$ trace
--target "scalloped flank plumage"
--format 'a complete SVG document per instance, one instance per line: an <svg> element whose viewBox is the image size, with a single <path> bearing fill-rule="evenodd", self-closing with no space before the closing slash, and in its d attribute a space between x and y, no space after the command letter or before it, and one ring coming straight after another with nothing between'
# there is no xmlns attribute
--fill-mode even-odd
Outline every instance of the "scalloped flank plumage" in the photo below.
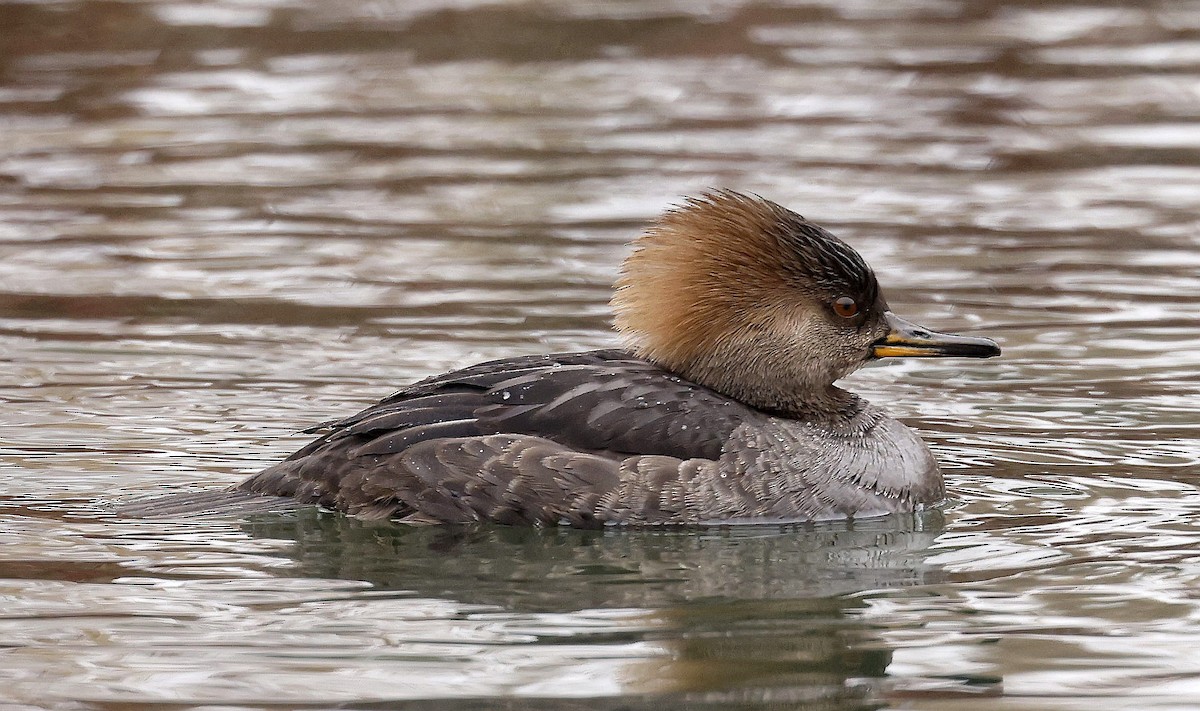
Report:
<svg viewBox="0 0 1200 711"><path fill-rule="evenodd" d="M1000 350L988 339L939 334L903 321L889 311L872 271L853 249L817 225L768 200L721 189L706 193L668 211L639 238L623 266L612 303L617 327L629 349L517 357L486 363L419 381L351 417L318 426L319 438L221 496L134 505L129 513L154 516L211 511L214 500L235 511L274 509L273 502L317 504L364 518L389 518L408 523L498 523L593 527L605 525L697 525L837 519L913 511L943 498L943 480L928 448L913 431L834 382L874 358L898 356L994 356Z"/></svg>

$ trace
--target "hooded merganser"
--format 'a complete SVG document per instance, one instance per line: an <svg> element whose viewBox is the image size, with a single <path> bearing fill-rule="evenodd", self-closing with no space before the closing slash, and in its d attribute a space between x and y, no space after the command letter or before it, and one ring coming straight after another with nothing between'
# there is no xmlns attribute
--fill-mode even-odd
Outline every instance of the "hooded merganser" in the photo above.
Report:
<svg viewBox="0 0 1200 711"><path fill-rule="evenodd" d="M489 521L507 524L564 524L576 526L802 521L872 516L918 509L943 499L944 488L937 462L917 434L865 400L832 384L874 358L999 355L992 340L935 333L905 321L891 313L871 269L850 246L799 215L768 200L725 190L706 193L668 211L640 237L623 265L612 302L617 327L629 349L518 357L493 361L422 380L350 417L312 428L321 437L236 487L236 491L293 498L362 517L416 523Z"/></svg>

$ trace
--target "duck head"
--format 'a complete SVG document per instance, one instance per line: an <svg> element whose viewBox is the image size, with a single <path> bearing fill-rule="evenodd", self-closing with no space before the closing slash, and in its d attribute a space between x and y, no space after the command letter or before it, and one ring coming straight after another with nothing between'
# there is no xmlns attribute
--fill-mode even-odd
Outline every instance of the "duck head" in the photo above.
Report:
<svg viewBox="0 0 1200 711"><path fill-rule="evenodd" d="M847 395L832 384L873 359L889 357L992 357L1001 351L990 339L936 333L901 319L890 311L872 270L857 252L827 231L774 202L729 191L713 191L691 199L664 214L637 241L623 265L612 302L616 327L636 354L668 370L757 408L789 414L800 414L842 405Z"/></svg>

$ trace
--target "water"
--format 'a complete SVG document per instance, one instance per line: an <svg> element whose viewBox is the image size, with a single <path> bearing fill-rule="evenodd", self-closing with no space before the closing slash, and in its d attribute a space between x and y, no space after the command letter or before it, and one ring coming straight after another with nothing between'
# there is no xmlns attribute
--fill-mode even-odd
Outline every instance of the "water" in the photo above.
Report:
<svg viewBox="0 0 1200 711"><path fill-rule="evenodd" d="M6 709L230 708L663 709L1191 709L1200 704L1200 375L1200 3L773 1L487 2L483 0L122 2L0 3L0 704ZM951 501L923 519L836 526L678 532L401 529L314 512L181 524L120 520L111 505L154 493L225 487L300 446L303 426L350 412L407 382L457 365L520 353L613 346L605 303L627 240L668 203L714 184L757 192L805 213L855 244L877 269L894 310L928 326L992 336L1005 348L999 361L898 362L856 374L848 385L920 429L944 463Z"/></svg>

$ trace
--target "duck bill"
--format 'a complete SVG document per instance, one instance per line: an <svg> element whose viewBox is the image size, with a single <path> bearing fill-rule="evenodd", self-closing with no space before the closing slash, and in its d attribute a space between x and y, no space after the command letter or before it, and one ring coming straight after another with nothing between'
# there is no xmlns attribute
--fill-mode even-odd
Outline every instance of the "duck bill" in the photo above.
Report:
<svg viewBox="0 0 1200 711"><path fill-rule="evenodd" d="M986 358L1000 355L1000 349L994 341L986 338L963 336L933 332L898 317L889 311L885 315L885 321L889 328L889 333L874 343L871 348L872 358L901 357L961 357Z"/></svg>

